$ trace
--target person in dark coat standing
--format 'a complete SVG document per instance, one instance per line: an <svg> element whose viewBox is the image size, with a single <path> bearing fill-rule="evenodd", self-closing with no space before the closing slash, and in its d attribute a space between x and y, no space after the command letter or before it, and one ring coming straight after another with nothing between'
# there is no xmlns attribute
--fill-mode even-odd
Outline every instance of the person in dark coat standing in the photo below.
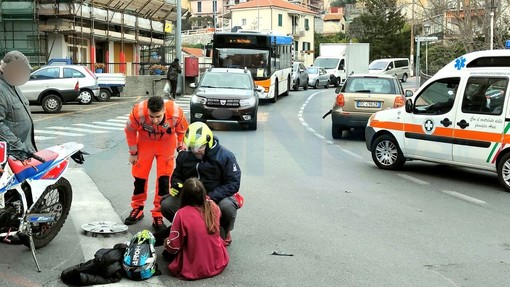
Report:
<svg viewBox="0 0 510 287"><path fill-rule="evenodd" d="M18 51L11 51L6 54L0 64L0 140L7 142L7 153L19 159L25 159L29 157L28 154L33 153L37 151L34 135L34 126L29 106L29 102L22 94L18 87L24 84L29 80L31 68L28 60L25 55Z"/></svg>
<svg viewBox="0 0 510 287"><path fill-rule="evenodd" d="M170 65L167 75L167 80L169 81L170 89L170 93L173 99L177 98L176 97L176 93L178 80L178 76L182 71L182 70L179 63L179 59L175 58L173 62Z"/></svg>

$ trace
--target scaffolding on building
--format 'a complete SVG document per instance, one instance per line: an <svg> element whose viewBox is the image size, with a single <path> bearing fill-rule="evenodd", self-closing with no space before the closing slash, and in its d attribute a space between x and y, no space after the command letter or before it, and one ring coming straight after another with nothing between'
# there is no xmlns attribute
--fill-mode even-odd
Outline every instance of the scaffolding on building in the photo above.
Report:
<svg viewBox="0 0 510 287"><path fill-rule="evenodd" d="M165 32L165 23L177 20L175 5L169 4L163 0L140 0L122 1L100 0L49 0L11 1L0 0L0 48L2 55L11 50L19 50L26 54L34 66L46 64L52 54L66 54L74 63L90 65L92 69L95 63L107 63L111 66L108 70L126 73L129 69L129 62L137 64L131 67L136 75L152 63L165 64L172 61L175 54L175 35ZM65 51L54 51L63 47L58 47L58 37L63 37L67 46ZM126 62L126 56L131 60Z"/></svg>

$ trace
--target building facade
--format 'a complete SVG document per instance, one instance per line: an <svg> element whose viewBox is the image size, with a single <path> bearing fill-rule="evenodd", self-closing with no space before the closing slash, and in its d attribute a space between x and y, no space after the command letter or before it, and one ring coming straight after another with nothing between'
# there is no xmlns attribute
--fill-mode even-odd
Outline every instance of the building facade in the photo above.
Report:
<svg viewBox="0 0 510 287"><path fill-rule="evenodd" d="M174 5L162 0L143 1L137 0L114 3L108 0L74 1L41 0L23 1L0 1L0 55L12 50L19 50L26 54L33 66L45 65L50 58L69 58L75 63L88 65L93 69L95 63L105 63L107 72L120 72L130 75L138 74L153 63L170 62L175 52L173 44L173 22L177 17Z"/></svg>
<svg viewBox="0 0 510 287"><path fill-rule="evenodd" d="M314 18L316 13L308 9L298 5L290 3L284 0L254 0L249 2L239 4L235 6L231 7L231 25L240 27L244 30L252 30L277 33L279 34L292 35L294 39L294 59L303 62L308 66L313 63L314 47L314 35L315 27Z"/></svg>

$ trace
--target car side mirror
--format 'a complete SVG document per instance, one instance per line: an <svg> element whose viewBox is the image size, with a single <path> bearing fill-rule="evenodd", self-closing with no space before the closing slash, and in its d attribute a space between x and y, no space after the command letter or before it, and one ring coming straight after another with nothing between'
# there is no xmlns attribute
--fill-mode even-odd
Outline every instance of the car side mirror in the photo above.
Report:
<svg viewBox="0 0 510 287"><path fill-rule="evenodd" d="M405 97L408 98L413 96L413 92L410 90L406 90L405 93Z"/></svg>
<svg viewBox="0 0 510 287"><path fill-rule="evenodd" d="M388 65L387 70L392 70L393 69L390 65L389 67Z"/></svg>
<svg viewBox="0 0 510 287"><path fill-rule="evenodd" d="M299 69L299 72L302 73L304 72L304 69Z"/></svg>
<svg viewBox="0 0 510 287"><path fill-rule="evenodd" d="M341 89L341 87L337 87L336 89L335 87L335 93L339 94Z"/></svg>
<svg viewBox="0 0 510 287"><path fill-rule="evenodd" d="M342 65L340 65L339 68L339 70L344 70L344 66Z"/></svg>
<svg viewBox="0 0 510 287"><path fill-rule="evenodd" d="M257 85L255 90L258 92L263 93L265 91L264 87Z"/></svg>
<svg viewBox="0 0 510 287"><path fill-rule="evenodd" d="M405 111L408 113L412 113L412 112L414 109L414 107L412 99L408 99L407 101L406 99L405 107Z"/></svg>
<svg viewBox="0 0 510 287"><path fill-rule="evenodd" d="M196 87L196 83L190 83L189 87L190 85L190 89L191 88L195 89Z"/></svg>

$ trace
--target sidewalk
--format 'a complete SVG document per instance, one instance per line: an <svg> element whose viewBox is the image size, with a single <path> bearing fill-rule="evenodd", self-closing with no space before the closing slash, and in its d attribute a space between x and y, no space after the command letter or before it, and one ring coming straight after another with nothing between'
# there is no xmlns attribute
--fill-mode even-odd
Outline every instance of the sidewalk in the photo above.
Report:
<svg viewBox="0 0 510 287"><path fill-rule="evenodd" d="M122 223L122 219L115 211L111 204L103 195L99 190L93 180L80 168L69 168L64 176L71 182L73 190L73 200L70 215L76 231L80 239L79 244L86 260L94 258L95 252L102 248L111 248L117 243L129 241L133 234L130 233L113 235L109 237L105 237L101 235L94 237L89 234L85 235L81 227L82 224L98 221L109 221ZM165 286L161 280L165 278L169 281L166 274L165 270L162 270L163 275L150 278L149 280L143 281L134 281L124 278L119 282L114 284L100 285L95 286ZM165 269L167 265L163 262L159 263L160 269ZM67 286L59 280L57 285L51 286Z"/></svg>

